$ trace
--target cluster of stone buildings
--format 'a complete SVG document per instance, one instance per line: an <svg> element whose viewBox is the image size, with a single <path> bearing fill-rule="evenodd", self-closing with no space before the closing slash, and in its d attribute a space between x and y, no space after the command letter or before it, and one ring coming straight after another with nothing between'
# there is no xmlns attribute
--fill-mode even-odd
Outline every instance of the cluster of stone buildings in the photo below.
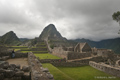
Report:
<svg viewBox="0 0 120 80"><path fill-rule="evenodd" d="M87 57L98 56L109 57L107 56L111 57L109 56L114 54L114 52L112 50L108 49L102 49L92 48L87 44L89 43L79 43L74 47L56 47L52 50L52 54L53 54L60 57L65 58L68 60L75 59L79 59Z"/></svg>

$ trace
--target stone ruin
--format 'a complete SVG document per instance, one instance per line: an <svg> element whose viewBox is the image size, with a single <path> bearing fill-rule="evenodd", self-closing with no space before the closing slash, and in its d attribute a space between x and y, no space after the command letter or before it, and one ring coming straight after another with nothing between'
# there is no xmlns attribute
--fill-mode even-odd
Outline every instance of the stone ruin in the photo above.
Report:
<svg viewBox="0 0 120 80"><path fill-rule="evenodd" d="M0 80L54 80L52 73L51 75L48 69L47 68L43 68L41 63L40 62L35 56L32 52L28 53L15 53L16 57L15 55L15 58L27 58L28 64L28 66L22 66L18 63L20 65L14 64L9 64L7 61L7 59L11 59L11 51L7 51L0 53Z"/></svg>
<svg viewBox="0 0 120 80"><path fill-rule="evenodd" d="M104 49L92 48L86 43L78 43L74 48L72 47L56 47L52 50L52 54L63 58L66 58L67 62L68 63L65 63L61 64L63 63L58 64L60 63L55 64L55 63L52 65L59 66L69 66L73 65L78 66L85 65L89 65L99 70L115 76L120 77L120 56L116 54L110 49ZM69 65L66 65L67 64Z"/></svg>

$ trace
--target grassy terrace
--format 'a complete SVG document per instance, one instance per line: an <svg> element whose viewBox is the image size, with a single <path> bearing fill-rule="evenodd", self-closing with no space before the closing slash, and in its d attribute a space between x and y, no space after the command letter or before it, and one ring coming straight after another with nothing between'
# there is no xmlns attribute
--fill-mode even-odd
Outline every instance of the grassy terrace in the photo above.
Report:
<svg viewBox="0 0 120 80"><path fill-rule="evenodd" d="M7 48L14 49L15 49L15 52L20 50L20 52L24 53L31 52L31 49L27 48L27 46L12 46Z"/></svg>
<svg viewBox="0 0 120 80"><path fill-rule="evenodd" d="M48 53L44 54L34 54L35 56L40 58L41 59L61 59L61 58Z"/></svg>
<svg viewBox="0 0 120 80"><path fill-rule="evenodd" d="M52 75L53 74L54 75L54 79L57 80L120 80L120 78L117 78L103 72L93 68L90 66L76 67L57 67L57 68L52 65L48 63L44 64L43 63L43 67L48 68Z"/></svg>

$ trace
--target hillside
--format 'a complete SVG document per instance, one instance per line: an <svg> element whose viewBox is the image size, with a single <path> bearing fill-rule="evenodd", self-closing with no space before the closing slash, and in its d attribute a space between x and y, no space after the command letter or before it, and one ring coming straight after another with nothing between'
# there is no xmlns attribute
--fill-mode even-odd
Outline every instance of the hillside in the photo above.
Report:
<svg viewBox="0 0 120 80"><path fill-rule="evenodd" d="M49 25L45 27L39 37L39 40L44 40L48 41L48 42L52 48L55 46L63 46L68 45L67 39L63 37L62 36L59 32L59 30L58 32L56 28L53 24L49 24Z"/></svg>
<svg viewBox="0 0 120 80"><path fill-rule="evenodd" d="M13 31L11 31L7 33L0 37L0 42L1 44L14 45L19 45L21 43L19 39Z"/></svg>
<svg viewBox="0 0 120 80"><path fill-rule="evenodd" d="M78 39L72 41L76 42L87 42L91 47L102 48L111 49L116 53L120 53L120 38L114 38L116 39L111 39L103 40L96 42L98 41L93 41L86 39Z"/></svg>

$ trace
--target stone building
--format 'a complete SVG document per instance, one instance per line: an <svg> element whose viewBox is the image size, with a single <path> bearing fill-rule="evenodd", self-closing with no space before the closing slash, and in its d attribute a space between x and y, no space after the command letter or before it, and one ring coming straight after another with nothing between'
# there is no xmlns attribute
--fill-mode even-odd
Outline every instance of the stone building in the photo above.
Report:
<svg viewBox="0 0 120 80"><path fill-rule="evenodd" d="M88 43L84 42L86 43L79 43L75 46L74 51L74 52L78 52L82 53L87 52L92 52L92 50L90 46L89 47Z"/></svg>

